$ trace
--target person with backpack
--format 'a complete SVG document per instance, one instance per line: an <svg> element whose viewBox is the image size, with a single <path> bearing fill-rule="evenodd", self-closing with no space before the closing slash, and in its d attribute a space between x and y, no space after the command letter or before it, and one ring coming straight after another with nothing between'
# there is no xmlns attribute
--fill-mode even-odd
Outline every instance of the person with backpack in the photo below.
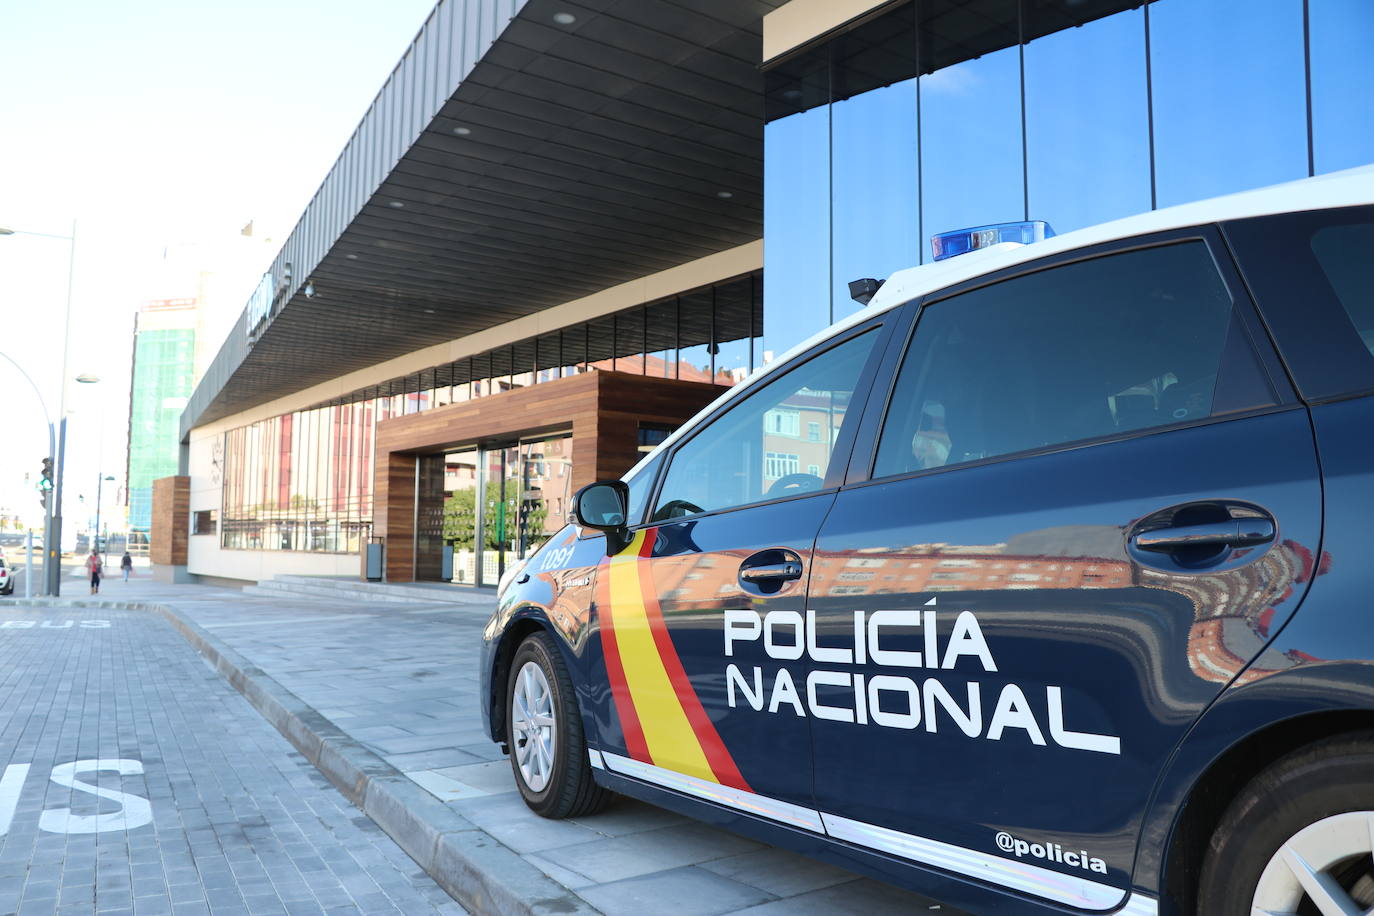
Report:
<svg viewBox="0 0 1374 916"><path fill-rule="evenodd" d="M100 557L97 551L93 549L85 564L91 578L91 594L97 594L98 592L103 570L103 565Z"/></svg>
<svg viewBox="0 0 1374 916"><path fill-rule="evenodd" d="M123 555L120 565L123 573L123 578L126 583L129 581L133 565L130 553L126 550Z"/></svg>

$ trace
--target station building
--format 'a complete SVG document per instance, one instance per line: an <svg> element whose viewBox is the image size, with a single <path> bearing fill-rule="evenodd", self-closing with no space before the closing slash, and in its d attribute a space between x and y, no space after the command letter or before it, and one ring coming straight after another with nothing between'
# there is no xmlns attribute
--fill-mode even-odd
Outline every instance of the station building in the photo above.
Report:
<svg viewBox="0 0 1374 916"><path fill-rule="evenodd" d="M153 560L171 574L255 581L284 573L359 576L364 545L383 544L385 578L489 585L566 522L572 493L586 482L617 476L714 397L818 330L858 308L846 284L931 260L928 236L946 230L1033 217L1062 232L1155 208L1374 162L1374 6L1360 0L898 0L441 0L361 121L181 415L182 474L157 483ZM795 471L819 429L779 416L764 473Z"/></svg>

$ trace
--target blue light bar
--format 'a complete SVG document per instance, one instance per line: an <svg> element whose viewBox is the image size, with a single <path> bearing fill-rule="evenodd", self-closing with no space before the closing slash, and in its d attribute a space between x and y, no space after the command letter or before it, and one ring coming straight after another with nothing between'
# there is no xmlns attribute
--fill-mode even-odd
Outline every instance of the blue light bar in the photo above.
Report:
<svg viewBox="0 0 1374 916"><path fill-rule="evenodd" d="M1046 221L1039 220L995 224L940 233L931 237L934 259L938 261L1005 242L1027 244L1053 237L1055 233Z"/></svg>

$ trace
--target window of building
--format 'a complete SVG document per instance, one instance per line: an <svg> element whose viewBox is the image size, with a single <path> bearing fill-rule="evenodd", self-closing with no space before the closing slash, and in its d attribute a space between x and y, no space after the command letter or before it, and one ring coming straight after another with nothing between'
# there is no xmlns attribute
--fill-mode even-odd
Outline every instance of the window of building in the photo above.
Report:
<svg viewBox="0 0 1374 916"><path fill-rule="evenodd" d="M1157 0L1148 7L1151 102L1157 206L1164 206L1305 177L1308 173L1303 0L1271 0L1262 4L1241 0ZM1244 156L1234 155L1241 148L1249 152Z"/></svg>
<svg viewBox="0 0 1374 916"><path fill-rule="evenodd" d="M194 513L192 535L214 535L217 531L218 514L216 510L199 510Z"/></svg>
<svg viewBox="0 0 1374 916"><path fill-rule="evenodd" d="M649 452L666 440L673 430L671 427L653 424L640 424L638 431L638 451L642 453Z"/></svg>
<svg viewBox="0 0 1374 916"><path fill-rule="evenodd" d="M1232 304L1205 243L1185 242L1097 258L1023 276L934 303L923 312L898 379L880 442L875 474L879 476L945 466L1064 443L1204 418L1212 413L1214 390L1232 318Z"/></svg>
<svg viewBox="0 0 1374 916"><path fill-rule="evenodd" d="M798 411L790 409L776 409L768 412L765 416L765 429L768 434L795 437L799 435L800 421L800 415Z"/></svg>
<svg viewBox="0 0 1374 916"><path fill-rule="evenodd" d="M775 480L788 475L798 473L799 469L799 456L795 454L765 452L764 479Z"/></svg>

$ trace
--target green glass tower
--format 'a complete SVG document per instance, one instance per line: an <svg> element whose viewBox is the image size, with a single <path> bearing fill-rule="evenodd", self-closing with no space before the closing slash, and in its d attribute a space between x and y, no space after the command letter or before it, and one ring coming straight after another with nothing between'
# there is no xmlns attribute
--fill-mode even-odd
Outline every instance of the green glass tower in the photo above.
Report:
<svg viewBox="0 0 1374 916"><path fill-rule="evenodd" d="M129 526L132 537L146 536L151 526L152 482L178 473L179 426L181 414L194 388L197 311L194 300L181 299L148 303L140 310L134 344L130 405L128 456Z"/></svg>

